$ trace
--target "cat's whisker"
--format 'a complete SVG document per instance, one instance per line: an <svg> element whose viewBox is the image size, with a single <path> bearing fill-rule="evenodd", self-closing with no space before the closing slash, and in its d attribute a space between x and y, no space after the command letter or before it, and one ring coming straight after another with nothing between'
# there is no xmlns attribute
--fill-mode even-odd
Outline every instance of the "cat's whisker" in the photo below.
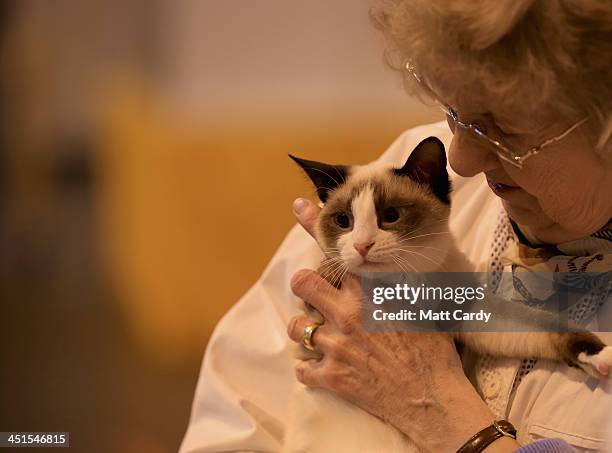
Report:
<svg viewBox="0 0 612 453"><path fill-rule="evenodd" d="M341 269L345 266L345 265L344 261L340 259L337 259L328 265L325 271L326 275L330 277L332 276Z"/></svg>
<svg viewBox="0 0 612 453"><path fill-rule="evenodd" d="M403 250L407 253L417 255L422 257L428 260L436 265L440 270L444 267L443 263L440 262L431 258L426 255L413 251Z"/></svg>
<svg viewBox="0 0 612 453"><path fill-rule="evenodd" d="M401 237L394 239L398 242L403 242L424 237L433 236L437 235L440 233L445 233L443 234L450 233L446 230L442 230L440 231L432 232L414 236L415 235L405 235Z"/></svg>
<svg viewBox="0 0 612 453"><path fill-rule="evenodd" d="M321 271L329 272L333 269L341 264L340 261L341 260L335 260L337 261L333 261L324 263L323 262L320 266Z"/></svg>
<svg viewBox="0 0 612 453"><path fill-rule="evenodd" d="M429 221L422 225L418 226L414 229L407 232L405 233L408 234L413 233L422 229L426 228L431 227L440 223L444 223L448 221L449 220L445 218L434 221Z"/></svg>
<svg viewBox="0 0 612 453"><path fill-rule="evenodd" d="M398 259L397 263L403 273L408 274L414 273L412 271L405 266L409 264L410 263L403 263ZM413 271L415 272L417 271Z"/></svg>
<svg viewBox="0 0 612 453"><path fill-rule="evenodd" d="M406 272L406 271L403 267L394 256L391 256L391 258L394 262L400 269L402 272Z"/></svg>
<svg viewBox="0 0 612 453"><path fill-rule="evenodd" d="M322 263L332 262L341 261L341 257L338 255L326 255L326 256L322 261Z"/></svg>
<svg viewBox="0 0 612 453"><path fill-rule="evenodd" d="M342 266L335 272L334 276L330 279L332 285L336 287L337 287L339 282L341 281L348 270L348 266Z"/></svg>
<svg viewBox="0 0 612 453"><path fill-rule="evenodd" d="M343 270L336 275L332 281L332 286L336 287L337 288L339 284L342 280L342 278L344 274L344 270Z"/></svg>
<svg viewBox="0 0 612 453"><path fill-rule="evenodd" d="M429 222L424 225L422 225L413 230L407 232L403 234L399 237L404 237L417 232L426 228L429 228L439 224L439 223L443 223L448 221L448 219L444 218L446 219L441 219L437 221Z"/></svg>
<svg viewBox="0 0 612 453"><path fill-rule="evenodd" d="M333 273L332 278L336 278L346 267L347 266L343 263L340 263L339 265L335 267Z"/></svg>
<svg viewBox="0 0 612 453"><path fill-rule="evenodd" d="M412 240L424 237L432 236L436 235L449 234L451 233L448 231L443 231L441 232L437 232L429 233L421 235L414 236L404 239L401 240L405 241Z"/></svg>
<svg viewBox="0 0 612 453"><path fill-rule="evenodd" d="M331 252L331 251L336 252L340 252L341 250L341 248L339 247L327 247L324 249L324 253Z"/></svg>
<svg viewBox="0 0 612 453"><path fill-rule="evenodd" d="M396 262L406 273L410 273L405 267L400 264L402 263L413 269L413 271L418 273L418 270L410 263L406 259L401 257L395 254L391 256L396 260Z"/></svg>
<svg viewBox="0 0 612 453"><path fill-rule="evenodd" d="M338 255L340 254L341 250L340 248L328 248L323 252L327 255L330 255L332 252Z"/></svg>
<svg viewBox="0 0 612 453"><path fill-rule="evenodd" d="M414 235L418 230L413 230L408 232L407 232L399 236L399 238L403 238ZM430 233L446 232L450 231L447 229L443 229L439 231L431 231Z"/></svg>
<svg viewBox="0 0 612 453"><path fill-rule="evenodd" d="M410 245L403 245L402 243L402 247L411 248L424 248L433 250L438 251L444 253L446 253L446 251L442 249L430 246ZM395 248L398 250L404 250L401 248Z"/></svg>
<svg viewBox="0 0 612 453"><path fill-rule="evenodd" d="M333 167L335 171L340 177L341 178L343 183L346 183L346 180L343 174L339 170L335 165L334 167Z"/></svg>
<svg viewBox="0 0 612 453"><path fill-rule="evenodd" d="M328 249L324 252L325 254L325 258L323 259L335 259L340 258L340 252L334 249Z"/></svg>
<svg viewBox="0 0 612 453"><path fill-rule="evenodd" d="M435 259L430 256L411 250L413 251L407 250L403 251L409 254L417 255L427 260L440 267L442 267L443 265L444 264L440 261Z"/></svg>
<svg viewBox="0 0 612 453"><path fill-rule="evenodd" d="M406 259L401 257L398 257L398 259L404 263L404 265L408 266L414 273L419 273L419 270Z"/></svg>
<svg viewBox="0 0 612 453"><path fill-rule="evenodd" d="M335 274L338 270L339 269L341 269L344 264L342 262L338 262L329 266L325 269L321 269L321 272L325 274L326 277L330 277Z"/></svg>
<svg viewBox="0 0 612 453"><path fill-rule="evenodd" d="M340 185L340 183L328 173L325 171L315 167L308 167L306 168L311 169L319 172L322 173L327 176L332 180L338 185Z"/></svg>

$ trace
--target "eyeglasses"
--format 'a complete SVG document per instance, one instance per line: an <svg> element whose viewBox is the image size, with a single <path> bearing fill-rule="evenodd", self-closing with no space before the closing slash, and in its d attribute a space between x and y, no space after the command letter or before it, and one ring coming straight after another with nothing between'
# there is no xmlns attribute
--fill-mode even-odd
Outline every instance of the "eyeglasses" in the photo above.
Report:
<svg viewBox="0 0 612 453"><path fill-rule="evenodd" d="M437 104L445 113L453 131L458 127L462 129L471 131L475 136L494 147L498 156L503 160L518 168L522 168L527 159L537 154L546 147L562 140L568 135L588 120L588 116L582 119L565 130L557 136L549 138L539 145L528 149L522 152L517 152L511 149L501 141L493 138L488 135L486 129L483 125L476 123L466 123L459 120L457 112L447 104L441 100L439 96L414 70L413 64L409 61L405 66L406 70L412 75L419 85L423 87L432 97Z"/></svg>

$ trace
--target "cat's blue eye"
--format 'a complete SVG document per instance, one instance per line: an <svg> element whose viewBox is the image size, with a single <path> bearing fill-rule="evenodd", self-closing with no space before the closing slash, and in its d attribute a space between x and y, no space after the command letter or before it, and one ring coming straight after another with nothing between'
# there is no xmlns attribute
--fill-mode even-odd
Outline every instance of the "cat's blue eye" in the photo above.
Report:
<svg viewBox="0 0 612 453"><path fill-rule="evenodd" d="M383 222L388 223L393 223L399 220L400 216L400 213L398 209L393 207L388 207L390 208L386 208L383 212Z"/></svg>
<svg viewBox="0 0 612 453"><path fill-rule="evenodd" d="M349 228L351 224L351 220L349 216L345 213L341 212L340 213L336 213L334 217L334 220L337 226L341 228Z"/></svg>

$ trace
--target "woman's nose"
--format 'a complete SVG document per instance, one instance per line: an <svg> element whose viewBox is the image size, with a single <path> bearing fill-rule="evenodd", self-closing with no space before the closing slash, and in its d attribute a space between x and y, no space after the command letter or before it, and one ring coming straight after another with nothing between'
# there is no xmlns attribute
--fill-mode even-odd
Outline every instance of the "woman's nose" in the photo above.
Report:
<svg viewBox="0 0 612 453"><path fill-rule="evenodd" d="M453 170L460 175L466 177L470 177L482 172L486 172L498 168L500 164L495 151L491 149L489 145L482 143L475 137L469 137L470 131L465 131L457 128L451 142L449 150L449 163Z"/></svg>

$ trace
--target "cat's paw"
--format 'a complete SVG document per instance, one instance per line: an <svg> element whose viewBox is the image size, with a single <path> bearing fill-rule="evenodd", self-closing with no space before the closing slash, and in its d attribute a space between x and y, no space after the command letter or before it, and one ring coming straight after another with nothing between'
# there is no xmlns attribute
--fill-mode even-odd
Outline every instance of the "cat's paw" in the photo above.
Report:
<svg viewBox="0 0 612 453"><path fill-rule="evenodd" d="M599 379L609 377L612 373L612 346L605 346L599 353L590 355L585 352L578 353L578 358L579 366L589 375Z"/></svg>

